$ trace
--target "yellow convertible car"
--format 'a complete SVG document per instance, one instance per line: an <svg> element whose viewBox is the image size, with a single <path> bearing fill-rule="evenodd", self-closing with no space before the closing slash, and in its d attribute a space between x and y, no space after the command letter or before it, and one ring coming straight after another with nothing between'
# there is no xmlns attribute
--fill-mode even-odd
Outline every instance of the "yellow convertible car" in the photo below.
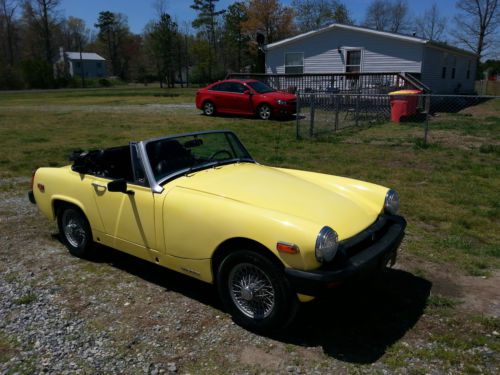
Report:
<svg viewBox="0 0 500 375"><path fill-rule="evenodd" d="M395 190L356 180L317 173L260 165L254 160L235 134L229 131L208 131L166 137L131 143L127 146L73 153L71 165L58 168L40 168L35 171L29 198L47 218L57 220L62 239L72 254L79 257L87 256L94 243L100 243L215 285L226 308L238 323L249 328L263 330L286 326L294 316L300 301L307 301L326 290L351 280L374 272L394 263L398 247L404 235L406 221L396 214L399 198Z"/></svg>

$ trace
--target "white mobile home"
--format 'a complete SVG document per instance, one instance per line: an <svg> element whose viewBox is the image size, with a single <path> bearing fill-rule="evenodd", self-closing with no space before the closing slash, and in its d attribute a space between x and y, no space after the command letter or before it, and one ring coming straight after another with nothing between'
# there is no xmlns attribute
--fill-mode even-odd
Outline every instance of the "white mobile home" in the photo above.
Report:
<svg viewBox="0 0 500 375"><path fill-rule="evenodd" d="M473 53L444 44L412 36L374 30L361 27L339 24L333 24L324 28L299 35L266 45L266 74L291 74L312 73L321 74L344 73L409 73L431 89L433 93L449 94L458 93L472 93L474 89L476 59Z"/></svg>

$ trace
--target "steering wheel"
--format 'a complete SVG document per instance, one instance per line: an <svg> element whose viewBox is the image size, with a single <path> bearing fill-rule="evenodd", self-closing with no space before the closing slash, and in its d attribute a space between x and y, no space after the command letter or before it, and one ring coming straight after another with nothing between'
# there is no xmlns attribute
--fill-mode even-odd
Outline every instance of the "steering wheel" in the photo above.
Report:
<svg viewBox="0 0 500 375"><path fill-rule="evenodd" d="M220 150L218 150L211 154L208 159L209 161L214 160L217 155L225 154L229 156L228 157L230 160L233 156L228 150L222 149Z"/></svg>

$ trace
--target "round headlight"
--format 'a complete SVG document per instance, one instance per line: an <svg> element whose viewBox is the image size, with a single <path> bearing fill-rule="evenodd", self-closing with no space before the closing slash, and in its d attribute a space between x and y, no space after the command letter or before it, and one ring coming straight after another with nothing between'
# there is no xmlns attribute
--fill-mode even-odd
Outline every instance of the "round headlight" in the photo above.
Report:
<svg viewBox="0 0 500 375"><path fill-rule="evenodd" d="M384 208L385 212L390 214L394 214L398 211L399 203L399 195L395 190L391 189L387 192L385 199Z"/></svg>
<svg viewBox="0 0 500 375"><path fill-rule="evenodd" d="M329 262L333 260L337 252L338 246L338 236L336 232L331 228L326 226L322 228L317 237L316 243L315 252L316 257L319 262Z"/></svg>

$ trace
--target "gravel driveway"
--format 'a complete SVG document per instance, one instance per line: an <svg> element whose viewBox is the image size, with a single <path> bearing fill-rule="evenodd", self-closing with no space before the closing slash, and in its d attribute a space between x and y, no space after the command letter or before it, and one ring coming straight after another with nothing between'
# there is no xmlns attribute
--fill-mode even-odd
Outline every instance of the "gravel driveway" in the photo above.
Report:
<svg viewBox="0 0 500 375"><path fill-rule="evenodd" d="M107 248L99 248L96 256L87 261L70 256L58 239L55 225L42 217L28 201L25 193L9 190L0 194L0 236L2 240L0 251L0 374L23 373L80 374L103 373L118 374L205 373L210 374L233 373L241 374L280 373L334 374L353 373L391 373L395 369L381 359L389 348L396 343L412 350L431 348L436 344L422 332L412 333L414 326L439 324L441 317L424 314L431 287L430 281L401 270L390 270L369 285L357 286L337 292L331 297L305 305L294 326L285 332L271 336L256 335L239 327L222 311L214 289L210 286ZM443 363L414 358L395 372L404 373L418 370L433 374L445 373ZM478 354L485 358L482 370L495 372L494 352L487 350ZM16 180L19 190L27 190L27 180ZM459 373L461 366L457 364L452 372Z"/></svg>
<svg viewBox="0 0 500 375"><path fill-rule="evenodd" d="M192 103L179 103L177 104L142 104L144 105L132 104L106 105L107 104L91 105L73 105L51 104L47 104L42 106L38 105L18 105L11 107L1 107L2 112L11 110L16 112L21 111L52 112L67 112L75 111L86 112L117 112L121 113L126 112L160 112L178 110L189 110L196 111L196 106Z"/></svg>

